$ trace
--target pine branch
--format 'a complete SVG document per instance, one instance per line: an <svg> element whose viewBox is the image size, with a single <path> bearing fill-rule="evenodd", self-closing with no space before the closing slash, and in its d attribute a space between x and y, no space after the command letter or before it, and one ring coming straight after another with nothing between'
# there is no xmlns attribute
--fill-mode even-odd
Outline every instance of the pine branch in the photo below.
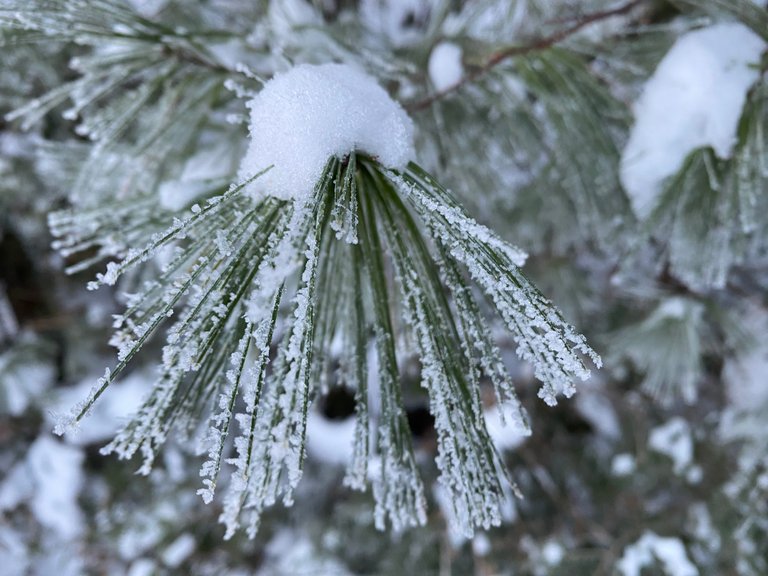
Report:
<svg viewBox="0 0 768 576"><path fill-rule="evenodd" d="M434 103L456 92L465 86L479 80L500 64L511 58L549 49L566 40L587 26L606 19L627 14L647 0L631 0L631 1L612 9L595 12L585 15L576 20L572 25L550 35L539 38L527 44L512 46L493 53L478 67L469 72L456 83L421 100L404 104L405 109L410 112L420 111L429 107Z"/></svg>

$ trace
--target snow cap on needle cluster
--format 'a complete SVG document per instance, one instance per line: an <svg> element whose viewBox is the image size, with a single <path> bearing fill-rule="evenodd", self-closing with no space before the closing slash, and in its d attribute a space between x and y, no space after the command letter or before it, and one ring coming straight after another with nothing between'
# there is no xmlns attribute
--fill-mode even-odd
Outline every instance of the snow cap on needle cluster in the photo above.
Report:
<svg viewBox="0 0 768 576"><path fill-rule="evenodd" d="M621 180L629 196L636 214L641 218L647 217L653 209L662 191L665 179L677 173L689 152L703 146L711 146L720 158L730 158L735 142L738 123L749 89L759 77L759 60L767 45L760 37L744 25L736 23L721 23L690 32L680 37L663 59L645 86L643 93L635 107L635 123L622 156Z"/></svg>
<svg viewBox="0 0 768 576"><path fill-rule="evenodd" d="M342 157L354 150L367 153L389 168L403 168L413 157L413 124L403 109L367 74L347 65L326 64L322 65L301 65L274 77L248 105L250 109L250 146L240 166L240 179L244 180L270 166L270 170L249 185L248 191L255 197L267 195L287 200L302 200L310 195L330 156Z"/></svg>

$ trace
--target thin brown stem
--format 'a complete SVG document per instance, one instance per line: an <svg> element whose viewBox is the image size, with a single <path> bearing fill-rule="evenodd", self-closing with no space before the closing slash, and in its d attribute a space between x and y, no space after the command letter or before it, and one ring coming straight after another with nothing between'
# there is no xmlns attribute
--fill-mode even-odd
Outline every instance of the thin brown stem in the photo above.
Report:
<svg viewBox="0 0 768 576"><path fill-rule="evenodd" d="M646 0L633 0L614 8L587 14L576 20L569 26L550 35L539 38L527 44L511 46L493 53L488 57L484 63L470 71L456 83L423 99L405 105L405 109L410 112L420 111L427 108L437 101L459 90L464 86L476 81L485 75L498 65L510 58L550 48L565 40L588 25L613 17L627 14Z"/></svg>

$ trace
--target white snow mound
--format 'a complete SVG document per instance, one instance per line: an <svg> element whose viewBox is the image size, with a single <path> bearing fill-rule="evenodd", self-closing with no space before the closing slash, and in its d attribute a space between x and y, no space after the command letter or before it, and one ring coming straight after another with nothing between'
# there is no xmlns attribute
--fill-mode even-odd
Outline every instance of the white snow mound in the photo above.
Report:
<svg viewBox="0 0 768 576"><path fill-rule="evenodd" d="M696 148L710 145L720 158L729 158L736 140L737 126L749 88L758 79L759 71L756 66L766 45L762 39L744 25L733 23L723 23L690 32L679 38L663 59L645 86L642 94L635 106L635 123L621 160L621 181L629 196L636 214L641 218L647 217L654 208L662 189L664 180L677 172L688 154Z"/></svg>
<svg viewBox="0 0 768 576"><path fill-rule="evenodd" d="M454 43L448 42L441 42L434 47L430 54L428 65L428 71L431 82L435 89L440 92L452 87L459 83L464 75L464 71L462 61L462 48Z"/></svg>
<svg viewBox="0 0 768 576"><path fill-rule="evenodd" d="M362 151L374 157L383 165L390 168L403 168L413 157L413 124L403 109L369 75L347 65L326 64L322 65L301 65L274 77L248 105L251 111L250 126L251 143L240 167L239 179L243 181L272 165L268 172L251 183L247 189L256 199L267 195L286 200L304 200L309 197L330 156L342 157L353 150Z"/></svg>

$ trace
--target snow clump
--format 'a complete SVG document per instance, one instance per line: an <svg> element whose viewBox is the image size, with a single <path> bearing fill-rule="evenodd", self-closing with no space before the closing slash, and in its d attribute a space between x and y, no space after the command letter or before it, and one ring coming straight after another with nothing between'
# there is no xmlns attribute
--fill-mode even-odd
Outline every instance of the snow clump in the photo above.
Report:
<svg viewBox="0 0 768 576"><path fill-rule="evenodd" d="M271 166L268 172L248 185L247 191L257 199L266 195L285 200L308 200L328 160L332 156L343 157L354 150L367 153L389 168L401 169L414 157L413 124L403 109L368 75L348 65L326 64L322 65L301 65L274 77L250 103L250 146L240 166L239 180L243 181Z"/></svg>
<svg viewBox="0 0 768 576"><path fill-rule="evenodd" d="M621 160L621 181L629 196L637 217L646 218L651 213L663 188L664 181L679 170L688 154L699 147L711 146L720 158L729 158L736 140L736 130L748 90L759 77L758 64L766 43L746 26L734 23L723 23L690 32L680 37L663 59L645 86L643 93L635 107L635 123Z"/></svg>
<svg viewBox="0 0 768 576"><path fill-rule="evenodd" d="M464 75L464 71L462 61L462 48L454 43L448 42L441 42L434 47L430 54L428 65L428 71L431 83L438 92L444 91L457 85L462 79Z"/></svg>

